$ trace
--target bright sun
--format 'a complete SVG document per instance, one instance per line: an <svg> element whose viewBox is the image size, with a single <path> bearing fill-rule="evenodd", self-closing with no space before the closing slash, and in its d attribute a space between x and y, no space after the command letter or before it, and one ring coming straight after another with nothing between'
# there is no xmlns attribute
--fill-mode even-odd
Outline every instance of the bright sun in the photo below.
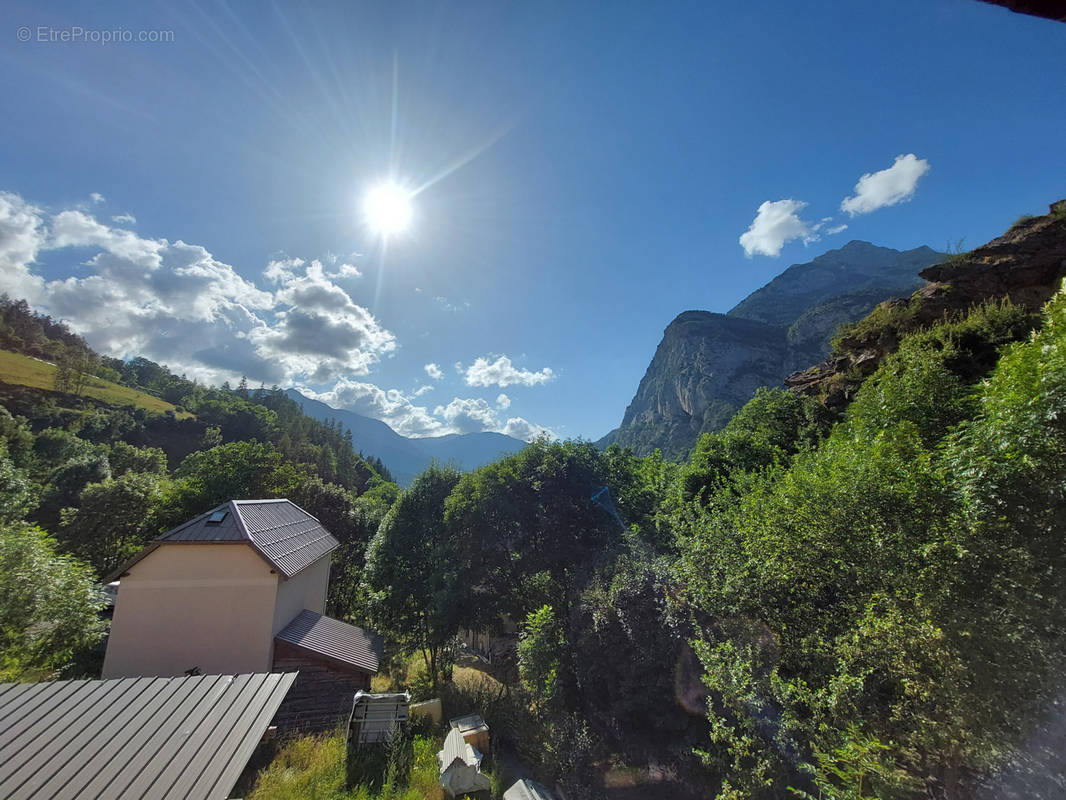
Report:
<svg viewBox="0 0 1066 800"><path fill-rule="evenodd" d="M366 223L372 232L386 237L403 232L409 227L412 220L413 212L411 201L411 193L392 181L386 181L373 186L363 196L363 212Z"/></svg>

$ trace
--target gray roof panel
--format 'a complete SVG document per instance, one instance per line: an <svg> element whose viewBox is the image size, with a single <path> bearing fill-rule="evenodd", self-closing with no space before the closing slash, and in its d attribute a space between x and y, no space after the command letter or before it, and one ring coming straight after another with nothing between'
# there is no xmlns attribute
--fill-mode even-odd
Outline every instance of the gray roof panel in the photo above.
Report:
<svg viewBox="0 0 1066 800"><path fill-rule="evenodd" d="M377 673L383 654L383 641L380 636L348 624L305 609L277 634L276 639L318 655L373 673Z"/></svg>
<svg viewBox="0 0 1066 800"><path fill-rule="evenodd" d="M311 515L287 499L266 500L234 500L212 509L158 537L157 542L207 543L212 542L249 542L271 566L287 578L313 563L339 546L339 542ZM211 525L208 521L213 513L224 510L229 511L220 523Z"/></svg>
<svg viewBox="0 0 1066 800"><path fill-rule="evenodd" d="M25 798L190 798L194 800L225 800L296 677L296 673L229 676L200 676L177 678L128 678L100 681L63 681L33 684L0 684L0 796L13 800Z"/></svg>

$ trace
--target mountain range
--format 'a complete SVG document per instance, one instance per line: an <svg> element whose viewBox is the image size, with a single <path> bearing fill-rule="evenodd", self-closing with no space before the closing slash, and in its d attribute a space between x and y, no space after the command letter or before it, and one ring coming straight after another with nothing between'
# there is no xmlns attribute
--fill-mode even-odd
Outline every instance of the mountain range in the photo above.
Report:
<svg viewBox="0 0 1066 800"><path fill-rule="evenodd" d="M925 283L917 274L923 269L944 260L945 256L925 246L903 251L854 240L807 263L793 265L724 314L693 310L683 312L669 324L620 426L597 443L626 445L642 456L658 448L669 458L683 457L701 433L720 429L760 386L781 386L786 376L828 357L830 342L839 325L863 319L879 302L913 292Z"/></svg>
<svg viewBox="0 0 1066 800"><path fill-rule="evenodd" d="M308 398L295 389L287 389L286 394L301 406L306 415L322 421L330 419L336 420L351 431L355 448L367 456L375 456L383 462L399 485L406 487L421 472L433 462L451 465L463 471L471 470L522 449L526 445L524 441L495 432L483 432L422 438L409 438L396 433L387 423L347 410L334 408L320 401Z"/></svg>

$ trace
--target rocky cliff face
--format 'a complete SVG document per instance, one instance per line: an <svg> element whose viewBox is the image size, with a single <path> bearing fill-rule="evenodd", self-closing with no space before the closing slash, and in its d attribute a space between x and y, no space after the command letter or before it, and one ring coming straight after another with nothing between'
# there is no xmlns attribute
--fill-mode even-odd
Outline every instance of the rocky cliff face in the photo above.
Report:
<svg viewBox="0 0 1066 800"><path fill-rule="evenodd" d="M684 311L668 327L620 427L602 439L600 445L616 443L646 455L657 447L672 459L683 456L702 432L720 429L760 386L780 386L786 374L827 356L830 338L841 323L859 320L881 301L922 284L916 273L943 257L926 247L902 252L856 241L804 264L794 265L725 314L696 311Z"/></svg>
<svg viewBox="0 0 1066 800"><path fill-rule="evenodd" d="M785 383L795 391L817 397L830 408L839 410L846 406L864 379L874 371L886 355L895 350L902 336L963 312L982 302L1003 298L1037 312L1061 286L1066 273L1066 199L1052 205L1048 215L1021 219L1003 235L968 253L953 256L919 273L928 283L909 297L888 300L878 305L868 317L841 334L832 358L786 377Z"/></svg>

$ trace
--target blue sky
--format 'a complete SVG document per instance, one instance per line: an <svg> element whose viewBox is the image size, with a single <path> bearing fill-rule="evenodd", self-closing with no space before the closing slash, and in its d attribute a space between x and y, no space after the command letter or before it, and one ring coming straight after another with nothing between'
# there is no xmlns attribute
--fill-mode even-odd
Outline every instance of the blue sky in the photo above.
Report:
<svg viewBox="0 0 1066 800"><path fill-rule="evenodd" d="M544 428L564 437L598 438L619 423L667 323L686 308L724 311L785 268L857 238L896 248L979 244L1066 194L1066 27L969 0L706 3L210 3L8 3L0 39L0 193L0 288L67 320L98 348L120 356L144 355L210 382L247 374L251 382L301 386L328 402L385 419L408 436L491 429L527 437ZM417 193L412 228L384 246L360 219L360 196L390 172ZM92 37L136 37L163 30L164 42L85 41Z"/></svg>

